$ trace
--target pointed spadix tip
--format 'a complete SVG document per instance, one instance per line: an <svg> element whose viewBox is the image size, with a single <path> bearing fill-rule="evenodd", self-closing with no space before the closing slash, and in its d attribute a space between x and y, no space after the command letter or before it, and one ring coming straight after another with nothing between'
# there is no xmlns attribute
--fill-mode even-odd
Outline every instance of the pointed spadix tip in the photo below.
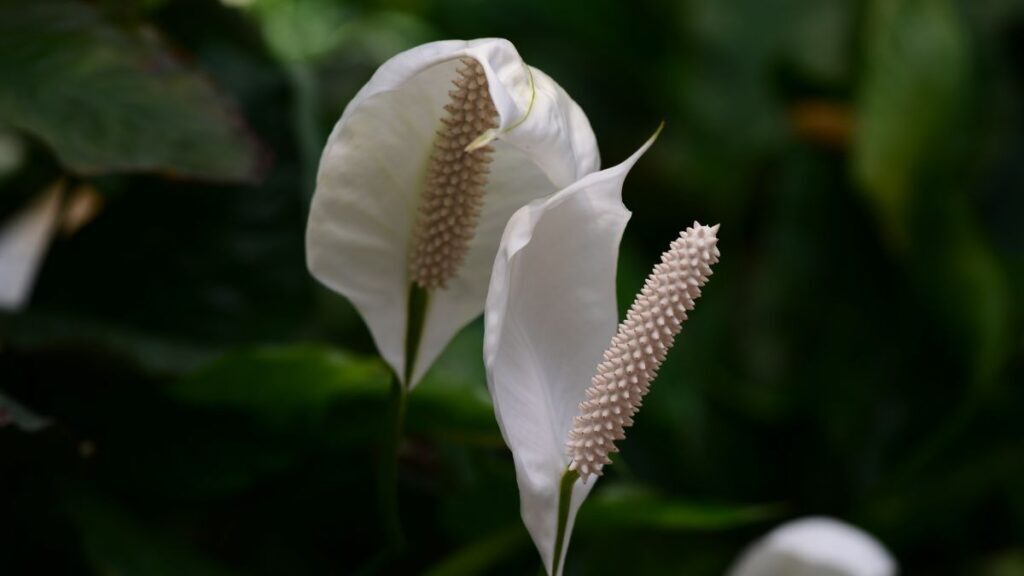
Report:
<svg viewBox="0 0 1024 576"><path fill-rule="evenodd" d="M651 273L605 352L582 402L566 444L571 470L577 470L584 482L591 476L599 476L603 467L611 462L607 455L616 451L614 442L625 438L625 429L631 426L642 401L682 326L712 272L711 266L717 262L720 254L716 246L718 225L708 227L694 220L693 225L680 232Z"/></svg>
<svg viewBox="0 0 1024 576"><path fill-rule="evenodd" d="M692 237L701 238L716 244L717 240L717 233L720 228L720 224L716 224L712 226L704 225L695 220L692 225L685 230L679 235L682 237Z"/></svg>

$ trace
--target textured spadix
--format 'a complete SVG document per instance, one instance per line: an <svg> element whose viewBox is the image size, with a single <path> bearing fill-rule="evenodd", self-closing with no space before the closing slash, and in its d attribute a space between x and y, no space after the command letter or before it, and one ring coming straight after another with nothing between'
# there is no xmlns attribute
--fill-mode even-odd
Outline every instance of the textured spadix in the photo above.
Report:
<svg viewBox="0 0 1024 576"><path fill-rule="evenodd" d="M317 280L351 300L366 322L382 356L400 377L406 373L405 345L410 285L417 283L430 291L417 359L406 386L413 387L455 333L482 311L493 261L504 226L514 211L532 200L549 195L599 168L596 140L584 114L568 95L544 73L525 64L509 41L497 39L434 42L406 51L385 62L350 102L334 128L322 156L306 236L308 266Z"/></svg>
<svg viewBox="0 0 1024 576"><path fill-rule="evenodd" d="M622 164L587 176L549 198L534 202L516 212L505 230L494 265L485 313L485 365L497 420L514 459L523 520L547 567L550 571L554 561L560 482L569 464L565 449L572 420L617 323L615 280L619 244L629 213L621 201L622 185L629 170L653 142L653 138ZM568 526L570 533L577 511L594 482L575 481L568 509ZM556 562L561 565L564 554Z"/></svg>
<svg viewBox="0 0 1024 576"><path fill-rule="evenodd" d="M751 546L740 558L729 572L728 576L894 576L897 564L887 550L869 534L853 526L831 518L813 517L796 520L780 526Z"/></svg>
<svg viewBox="0 0 1024 576"><path fill-rule="evenodd" d="M624 429L632 424L632 420L676 337L712 271L710 266L718 261L717 237L718 225L707 227L694 222L693 226L684 231L671 244L647 279L606 351L576 416L567 444L571 470L576 470L585 481L590 475L600 475L604 465L610 463L608 455L616 450L614 442L624 438Z"/></svg>
<svg viewBox="0 0 1024 576"><path fill-rule="evenodd" d="M450 101L444 108L448 115L441 119L443 125L438 132L428 166L413 234L409 273L413 281L425 289L447 288L448 281L456 275L465 258L469 242L473 238L484 200L483 196L494 149L490 144L468 150L473 142L487 131L497 128L497 112L490 98L487 79L482 66L472 58L463 58L453 90L449 91Z"/></svg>

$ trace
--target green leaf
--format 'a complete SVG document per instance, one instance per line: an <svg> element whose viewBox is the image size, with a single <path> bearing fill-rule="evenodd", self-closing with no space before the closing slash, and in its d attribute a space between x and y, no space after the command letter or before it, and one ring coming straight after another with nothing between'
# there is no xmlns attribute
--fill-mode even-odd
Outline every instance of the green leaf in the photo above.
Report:
<svg viewBox="0 0 1024 576"><path fill-rule="evenodd" d="M1004 551L994 556L985 563L984 568L977 572L983 576L1024 576L1024 549L1019 548Z"/></svg>
<svg viewBox="0 0 1024 576"><path fill-rule="evenodd" d="M92 497L74 497L71 508L82 539L82 544L88 560L96 574L125 576L168 576L186 574L193 576L228 576L233 573L203 555L184 542L172 535L153 530L116 506Z"/></svg>
<svg viewBox="0 0 1024 576"><path fill-rule="evenodd" d="M309 426L327 419L333 407L344 407L347 414L355 411L370 424L383 418L387 398L390 375L385 365L376 359L359 358L322 345L296 345L252 349L229 354L171 387L170 392L180 400L209 408L231 410L244 413L272 426L289 426L298 423ZM501 442L490 403L465 388L423 385L410 394L406 426L409 434L491 445ZM372 436L379 432L376 426L366 432Z"/></svg>
<svg viewBox="0 0 1024 576"><path fill-rule="evenodd" d="M29 3L13 0L0 0L0 119L45 141L68 168L83 174L147 171L219 181L246 181L255 178L260 154L256 142L247 132L238 111L203 76L180 63L151 29L122 30L107 22L94 6L73 0L41 0Z"/></svg>
<svg viewBox="0 0 1024 576"><path fill-rule="evenodd" d="M593 495L581 508L577 524L579 531L605 532L635 529L662 531L719 531L752 525L779 518L785 511L780 504L720 504L688 502L668 499L642 487L626 485L615 485L606 488Z"/></svg>
<svg viewBox="0 0 1024 576"><path fill-rule="evenodd" d="M965 114L972 85L971 46L966 20L951 0L878 0L872 4L867 30L866 75L860 95L853 162L855 173L891 242L907 258L922 298L942 321L956 351L964 351L974 383L989 383L1002 367L1008 350L1010 299L1005 274L963 190L970 182L960 160L970 151L962 146L975 136Z"/></svg>
<svg viewBox="0 0 1024 576"><path fill-rule="evenodd" d="M147 372L158 374L177 374L193 371L209 363L221 353L220 348L196 343L183 338L174 339L149 332L101 322L71 315L62 315L30 310L16 315L0 314L0 335L6 343L27 349L86 348L94 353L99 352L124 361Z"/></svg>
<svg viewBox="0 0 1024 576"><path fill-rule="evenodd" d="M934 278L934 270L945 270L947 281L934 288L935 305L945 312L957 334L961 349L968 351L972 381L988 388L1002 369L1011 351L1012 328L1011 315L1013 305L1007 278L997 255L972 217L970 208L962 198L958 198L947 208L949 225L947 233L948 250L939 253L929 269L925 271L928 279Z"/></svg>
<svg viewBox="0 0 1024 576"><path fill-rule="evenodd" d="M329 404L335 400L357 401L361 399L382 400L390 378L384 365L373 360L359 359L320 346L295 346L278 348L263 348L229 354L171 387L171 393L181 400L209 407L228 408L244 412L274 424L282 424L291 421L324 417Z"/></svg>
<svg viewBox="0 0 1024 576"><path fill-rule="evenodd" d="M248 7L259 22L265 41L275 56L283 62L310 61L326 54L335 49L345 36L340 30L351 16L351 9L344 4L330 0L257 0Z"/></svg>
<svg viewBox="0 0 1024 576"><path fill-rule="evenodd" d="M855 135L853 154L854 171L882 220L896 241L906 242L907 212L916 179L932 152L949 138L952 121L967 87L969 64L969 46L966 28L949 0L876 0L871 4L866 43L866 75L860 91L857 114L859 123Z"/></svg>
<svg viewBox="0 0 1024 576"><path fill-rule="evenodd" d="M851 60L849 48L851 37L854 4L845 0L796 0L794 10L800 17L791 18L792 32L786 38L788 56L799 70L816 80L836 84L845 80L849 76Z"/></svg>
<svg viewBox="0 0 1024 576"><path fill-rule="evenodd" d="M519 526L514 527L489 535L457 551L426 572L424 576L470 576L487 573L490 569L501 564L511 555L526 547L529 541L523 528Z"/></svg>

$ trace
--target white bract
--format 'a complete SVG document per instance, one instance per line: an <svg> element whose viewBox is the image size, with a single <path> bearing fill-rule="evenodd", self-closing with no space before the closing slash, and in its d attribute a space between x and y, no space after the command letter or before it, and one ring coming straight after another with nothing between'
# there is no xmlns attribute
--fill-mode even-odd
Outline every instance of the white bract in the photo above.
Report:
<svg viewBox="0 0 1024 576"><path fill-rule="evenodd" d="M53 422L49 419L36 413L7 395L0 393L0 428L10 424L14 425L25 432L38 432L48 427Z"/></svg>
<svg viewBox="0 0 1024 576"><path fill-rule="evenodd" d="M319 281L348 298L364 318L383 358L408 388L416 384L455 334L483 310L490 273L501 235L510 216L527 202L550 195L600 167L596 141L585 115L560 86L541 71L526 65L509 41L498 39L434 42L406 51L385 62L347 106L323 151L306 237L308 268ZM410 292L414 282L427 293L425 315L418 350L409 350L415 361L410 371L406 365L406 341L410 315Z"/></svg>
<svg viewBox="0 0 1024 576"><path fill-rule="evenodd" d="M622 185L629 170L653 142L654 137L622 164L587 176L549 198L534 202L515 213L506 228L494 265L485 313L485 365L497 420L513 456L520 493L521 515L549 573L560 573L577 512L626 427L648 385L717 258L715 229L697 225L683 233L657 266L617 334L615 283L619 243L630 214L621 201Z"/></svg>
<svg viewBox="0 0 1024 576"><path fill-rule="evenodd" d="M15 311L20 310L28 301L34 284L36 275L44 259L58 224L64 188L63 182L58 182L32 200L30 204L4 223L0 224L0 309Z"/></svg>
<svg viewBox="0 0 1024 576"><path fill-rule="evenodd" d="M752 545L729 572L729 576L894 576L896 572L896 563L886 549L870 535L860 529L831 518L813 517L793 521L779 527Z"/></svg>

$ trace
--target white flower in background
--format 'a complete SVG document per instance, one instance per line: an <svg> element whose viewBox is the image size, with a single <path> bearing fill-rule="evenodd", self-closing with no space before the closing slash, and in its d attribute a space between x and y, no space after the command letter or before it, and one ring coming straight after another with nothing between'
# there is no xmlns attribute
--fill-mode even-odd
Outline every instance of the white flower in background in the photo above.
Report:
<svg viewBox="0 0 1024 576"><path fill-rule="evenodd" d="M15 311L20 310L28 301L39 269L45 257L59 222L61 205L65 184L61 181L54 184L31 201L27 206L0 225L0 309Z"/></svg>
<svg viewBox="0 0 1024 576"><path fill-rule="evenodd" d="M729 576L894 576L897 570L895 561L886 549L870 535L855 527L831 518L814 517L796 520L782 525L752 545L729 572Z"/></svg>
<svg viewBox="0 0 1024 576"><path fill-rule="evenodd" d="M718 257L714 228L696 225L682 233L655 268L616 335L615 277L620 239L630 214L621 201L621 190L628 171L653 142L654 137L623 164L586 176L553 196L532 203L514 214L506 229L494 265L485 313L485 365L498 423L515 461L522 517L549 573L560 574L576 513L627 426L649 384Z"/></svg>
<svg viewBox="0 0 1024 576"><path fill-rule="evenodd" d="M347 106L323 151L306 237L308 268L319 281L348 298L366 321L381 355L408 389L415 385L455 334L483 310L490 273L502 231L513 213L528 202L551 194L599 168L597 144L585 115L560 86L540 71L525 64L509 41L497 39L433 42L399 54L383 64Z"/></svg>
<svg viewBox="0 0 1024 576"><path fill-rule="evenodd" d="M49 418L39 415L19 402L1 392L0 393L0 428L7 426L12 424L24 432L38 432L50 426L52 422Z"/></svg>

